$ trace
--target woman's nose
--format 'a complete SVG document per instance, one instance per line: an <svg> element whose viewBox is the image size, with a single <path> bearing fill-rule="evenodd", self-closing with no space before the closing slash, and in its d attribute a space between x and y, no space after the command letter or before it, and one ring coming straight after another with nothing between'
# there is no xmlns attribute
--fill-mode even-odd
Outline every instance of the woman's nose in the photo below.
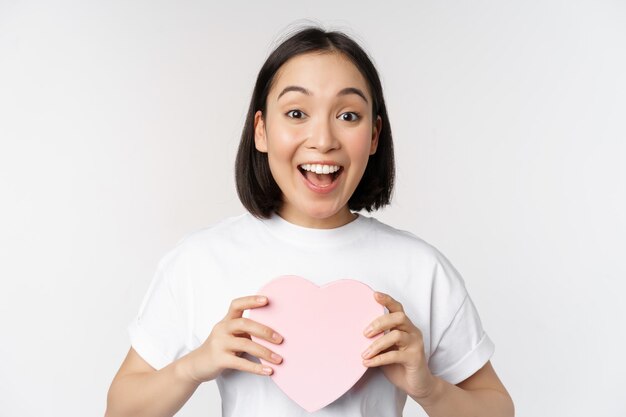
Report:
<svg viewBox="0 0 626 417"><path fill-rule="evenodd" d="M320 120L314 127L307 141L307 146L310 148L314 148L321 152L326 152L332 149L335 149L339 147L339 143L333 131L333 128L331 122L326 120Z"/></svg>

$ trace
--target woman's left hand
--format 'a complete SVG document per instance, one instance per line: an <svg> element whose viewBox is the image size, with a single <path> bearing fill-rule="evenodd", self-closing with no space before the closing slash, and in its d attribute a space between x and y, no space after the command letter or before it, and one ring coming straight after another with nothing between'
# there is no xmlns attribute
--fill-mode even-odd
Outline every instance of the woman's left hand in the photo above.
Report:
<svg viewBox="0 0 626 417"><path fill-rule="evenodd" d="M413 324L405 313L401 304L386 293L375 292L376 301L389 309L389 314L382 315L372 322L372 330L363 334L369 338L387 330L391 330L389 332L372 343L369 348L370 353L364 356L363 365L369 367L381 366L384 373L389 381L415 399L425 398L429 396L435 387L435 378L430 371L425 355L423 338L420 330Z"/></svg>

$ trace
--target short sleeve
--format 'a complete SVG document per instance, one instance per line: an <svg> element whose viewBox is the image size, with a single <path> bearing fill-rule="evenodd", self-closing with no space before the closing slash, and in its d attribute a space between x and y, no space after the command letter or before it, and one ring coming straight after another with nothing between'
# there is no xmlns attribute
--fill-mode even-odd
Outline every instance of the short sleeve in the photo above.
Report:
<svg viewBox="0 0 626 417"><path fill-rule="evenodd" d="M429 361L429 366L434 375L439 377L452 384L456 384L468 378L481 368L490 359L494 352L495 346L483 329L477 311L471 299L468 295L450 325L446 330L435 351Z"/></svg>
<svg viewBox="0 0 626 417"><path fill-rule="evenodd" d="M185 268L181 254L181 245L169 251L159 262L154 275L137 314L127 328L130 337L131 345L140 356L153 367L159 370L190 351L188 340L187 324L182 313L181 299L185 293L183 287Z"/></svg>
<svg viewBox="0 0 626 417"><path fill-rule="evenodd" d="M459 273L443 255L439 253L439 261L434 286L437 290L432 293L437 295L432 299L432 310L440 320L433 320L437 328L430 330L434 337L433 341L435 345L429 359L429 368L434 375L443 379L452 384L458 384L472 375L486 364L493 355L495 348L494 344L484 330L477 310L465 287L464 281Z"/></svg>

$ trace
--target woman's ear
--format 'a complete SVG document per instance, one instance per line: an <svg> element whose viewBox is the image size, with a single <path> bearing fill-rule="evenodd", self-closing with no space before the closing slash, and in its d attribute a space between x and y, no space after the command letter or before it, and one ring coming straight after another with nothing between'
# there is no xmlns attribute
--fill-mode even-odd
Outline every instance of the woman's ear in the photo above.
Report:
<svg viewBox="0 0 626 417"><path fill-rule="evenodd" d="M255 146L258 151L266 153L267 151L267 141L265 133L265 125L263 116L261 111L259 110L255 113L254 122L254 132L255 132L254 136Z"/></svg>
<svg viewBox="0 0 626 417"><path fill-rule="evenodd" d="M373 128L371 144L370 149L370 155L376 154L375 153L377 149L379 137L382 126L382 120L380 116L377 116L377 119L374 128Z"/></svg>

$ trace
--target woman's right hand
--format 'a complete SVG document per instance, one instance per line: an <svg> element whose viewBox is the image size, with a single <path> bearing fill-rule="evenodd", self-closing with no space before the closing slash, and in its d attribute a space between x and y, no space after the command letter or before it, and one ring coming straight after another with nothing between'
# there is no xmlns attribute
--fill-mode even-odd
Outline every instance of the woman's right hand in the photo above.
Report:
<svg viewBox="0 0 626 417"><path fill-rule="evenodd" d="M272 358L272 351L264 346L252 341L250 334L273 343L280 344L283 339L279 334L277 339L273 339L274 330L253 320L242 317L244 310L251 308L256 308L266 306L268 300L265 296L263 301L259 303L256 296L247 296L232 300L228 312L224 318L214 326L210 334L203 344L188 354L188 374L192 380L198 383L206 382L217 378L224 369L235 369L261 375L270 375L274 370L265 366L269 371L265 373L263 365L240 357L243 352L276 364L282 362L282 358Z"/></svg>

